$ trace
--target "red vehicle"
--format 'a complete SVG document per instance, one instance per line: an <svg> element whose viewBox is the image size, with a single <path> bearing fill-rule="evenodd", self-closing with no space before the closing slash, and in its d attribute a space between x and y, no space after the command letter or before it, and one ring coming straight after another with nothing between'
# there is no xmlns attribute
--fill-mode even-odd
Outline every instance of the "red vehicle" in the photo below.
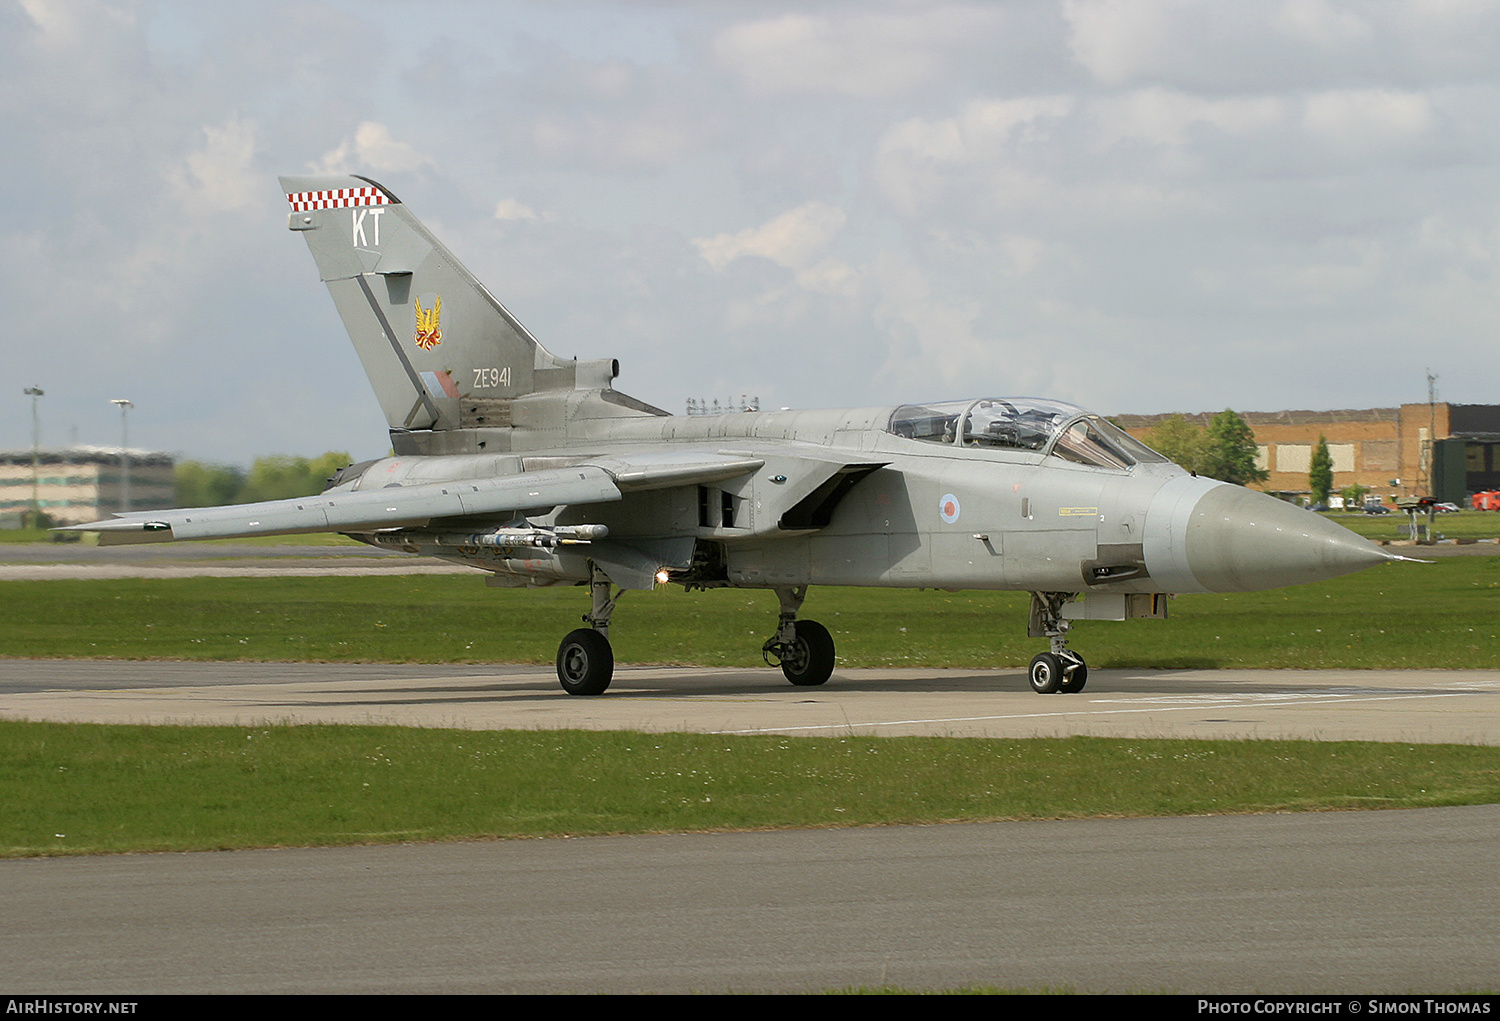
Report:
<svg viewBox="0 0 1500 1021"><path fill-rule="evenodd" d="M1493 510L1500 511L1500 491L1492 490L1476 493L1472 498L1473 507L1478 510Z"/></svg>

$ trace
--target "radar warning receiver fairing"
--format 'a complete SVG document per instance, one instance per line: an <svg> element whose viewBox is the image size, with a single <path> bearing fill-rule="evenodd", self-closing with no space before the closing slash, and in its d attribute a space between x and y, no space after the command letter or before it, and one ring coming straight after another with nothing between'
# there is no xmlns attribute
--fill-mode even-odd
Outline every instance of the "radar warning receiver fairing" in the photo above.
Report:
<svg viewBox="0 0 1500 1021"><path fill-rule="evenodd" d="M545 349L388 190L362 177L285 177L291 228L306 240L390 424L393 456L346 467L319 496L244 505L127 514L72 528L99 531L105 544L335 531L377 546L476 566L497 586L589 585L592 598L585 625L563 637L555 660L562 687L572 695L598 695L610 685L614 659L607 632L621 592L658 586L770 588L780 599L780 620L762 652L795 685L824 684L836 664L834 642L825 626L797 616L810 585L1029 591L1029 635L1051 642L1030 664L1029 680L1036 692L1079 692L1087 679L1086 663L1066 642L1073 621L1166 617L1168 593L1250 591L1328 579L1397 557L1314 514L1259 493L1188 473L1097 415L1052 399L998 398L870 408L674 416L613 389L617 361L560 359Z"/></svg>

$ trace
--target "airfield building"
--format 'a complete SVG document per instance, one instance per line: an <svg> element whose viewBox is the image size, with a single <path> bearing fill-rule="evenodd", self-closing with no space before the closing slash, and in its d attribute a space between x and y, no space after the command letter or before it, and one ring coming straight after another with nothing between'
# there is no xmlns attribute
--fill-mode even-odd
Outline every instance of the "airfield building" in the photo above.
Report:
<svg viewBox="0 0 1500 1021"><path fill-rule="evenodd" d="M1268 482L1255 488L1286 496L1308 496L1311 458L1321 435L1327 439L1333 462L1335 491L1357 484L1391 502L1398 496L1426 496L1467 505L1467 497L1478 491L1500 488L1500 405L1420 404L1359 410L1240 412L1254 433L1259 450L1258 465L1270 473ZM1118 415L1113 420L1141 439L1170 415ZM1214 412L1183 415L1191 423L1206 427Z"/></svg>
<svg viewBox="0 0 1500 1021"><path fill-rule="evenodd" d="M26 522L35 502L55 524L72 524L98 520L124 509L125 479L121 448L80 446L57 450L39 450L34 471L32 450L0 452L0 527L15 528ZM126 451L129 469L129 501L131 510L153 510L175 507L174 457L170 454L133 449Z"/></svg>

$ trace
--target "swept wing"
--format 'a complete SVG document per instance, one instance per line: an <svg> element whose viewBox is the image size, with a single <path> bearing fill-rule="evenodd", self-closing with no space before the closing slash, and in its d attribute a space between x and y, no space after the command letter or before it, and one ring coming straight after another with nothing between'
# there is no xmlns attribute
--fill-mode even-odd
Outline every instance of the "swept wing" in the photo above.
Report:
<svg viewBox="0 0 1500 1021"><path fill-rule="evenodd" d="M238 505L145 512L71 526L64 530L100 532L100 545L109 545L318 532L364 532L393 528L426 526L446 518L501 517L563 505L608 503L621 500L625 492L720 481L742 475L761 467L763 460L747 457L671 451L604 458L563 468L525 472L493 478L462 479L364 491L337 489L315 496Z"/></svg>

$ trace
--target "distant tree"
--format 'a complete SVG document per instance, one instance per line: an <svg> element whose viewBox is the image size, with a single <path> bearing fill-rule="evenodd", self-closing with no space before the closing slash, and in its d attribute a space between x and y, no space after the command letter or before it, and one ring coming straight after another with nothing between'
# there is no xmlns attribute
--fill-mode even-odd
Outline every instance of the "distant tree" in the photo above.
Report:
<svg viewBox="0 0 1500 1021"><path fill-rule="evenodd" d="M182 461L177 463L174 470L177 507L192 507L215 506L237 502L245 481L244 470L234 466L207 464L195 461Z"/></svg>
<svg viewBox="0 0 1500 1021"><path fill-rule="evenodd" d="M1321 436L1312 456L1309 475L1312 503L1326 505L1333 488L1333 470L1331 456L1325 436Z"/></svg>
<svg viewBox="0 0 1500 1021"><path fill-rule="evenodd" d="M205 464L193 461L178 462L175 471L177 506L182 507L213 506L314 495L322 491L330 478L341 468L352 462L347 452L328 452L315 459L277 455L256 458L248 472L235 466Z"/></svg>
<svg viewBox="0 0 1500 1021"><path fill-rule="evenodd" d="M1173 414L1151 429L1143 439L1148 445L1180 466L1194 472L1201 472L1204 460L1204 429L1187 421L1182 414Z"/></svg>
<svg viewBox="0 0 1500 1021"><path fill-rule="evenodd" d="M1370 490L1366 487L1356 483L1341 490L1340 494L1344 500L1346 509L1357 509L1362 506L1364 497Z"/></svg>
<svg viewBox="0 0 1500 1021"><path fill-rule="evenodd" d="M328 483L337 472L354 462L349 452L339 451L330 451L312 460L310 466L310 472L316 488L313 492L320 492L324 490Z"/></svg>
<svg viewBox="0 0 1500 1021"><path fill-rule="evenodd" d="M1256 465L1258 449L1253 432L1243 418L1229 408L1214 417L1205 431L1205 462L1199 473L1224 481L1242 485L1254 482L1266 482L1270 474Z"/></svg>
<svg viewBox="0 0 1500 1021"><path fill-rule="evenodd" d="M55 526L54 519L44 511L37 509L27 508L20 513L20 527L27 530L40 531L45 531ZM56 541L62 533L55 533L50 537ZM76 538L76 532L72 536Z"/></svg>
<svg viewBox="0 0 1500 1021"><path fill-rule="evenodd" d="M328 479L340 468L352 462L347 452L329 452L314 460L283 455L271 455L258 458L253 462L243 488L235 502L255 502L313 495L324 490Z"/></svg>

